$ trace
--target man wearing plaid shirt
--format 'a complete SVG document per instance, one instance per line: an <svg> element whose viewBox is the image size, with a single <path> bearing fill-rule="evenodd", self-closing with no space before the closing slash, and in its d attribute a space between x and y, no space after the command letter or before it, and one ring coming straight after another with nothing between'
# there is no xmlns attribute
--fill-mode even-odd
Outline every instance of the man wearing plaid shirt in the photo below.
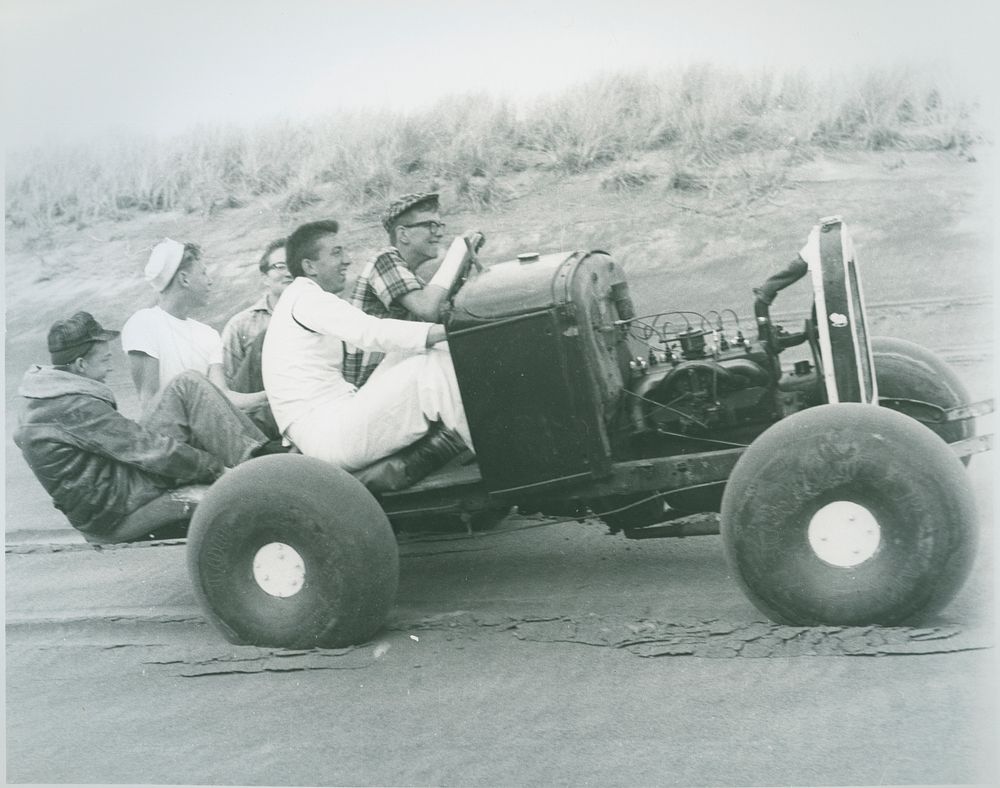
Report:
<svg viewBox="0 0 1000 788"><path fill-rule="evenodd" d="M449 291L433 282L426 282L414 272L420 265L437 257L446 226L440 219L439 195L435 193L416 193L404 195L390 204L382 222L392 244L364 268L358 277L350 299L351 304L376 317L438 322ZM343 374L348 381L359 387L364 384L384 357L384 353L368 352L345 344Z"/></svg>

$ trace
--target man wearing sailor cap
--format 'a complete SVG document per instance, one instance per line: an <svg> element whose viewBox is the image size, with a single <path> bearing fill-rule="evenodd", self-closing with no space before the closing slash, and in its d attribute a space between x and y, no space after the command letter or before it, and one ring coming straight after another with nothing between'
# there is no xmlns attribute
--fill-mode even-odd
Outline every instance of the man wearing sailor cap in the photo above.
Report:
<svg viewBox="0 0 1000 788"><path fill-rule="evenodd" d="M245 411L253 411L267 405L265 392L241 393L230 390L226 384L223 367L223 346L220 334L213 328L190 317L194 312L206 304L212 283L198 246L191 243L181 243L168 238L154 245L144 272L146 280L159 295L157 305L135 312L122 327L122 347L128 355L130 372L139 394L143 412L147 412L158 394L176 375L189 370L201 373L220 389L235 406Z"/></svg>

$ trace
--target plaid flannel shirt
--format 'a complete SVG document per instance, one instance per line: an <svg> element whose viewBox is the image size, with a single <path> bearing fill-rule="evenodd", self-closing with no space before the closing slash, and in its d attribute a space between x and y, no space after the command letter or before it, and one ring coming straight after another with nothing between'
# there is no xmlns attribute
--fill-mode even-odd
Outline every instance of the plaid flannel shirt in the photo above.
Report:
<svg viewBox="0 0 1000 788"><path fill-rule="evenodd" d="M407 293L423 289L425 285L422 279L408 269L398 250L394 247L389 247L378 256L374 262L365 267L355 283L349 302L366 313L380 318L415 319L397 300ZM343 368L343 374L346 380L358 387L362 386L384 357L384 353L367 351L345 344Z"/></svg>

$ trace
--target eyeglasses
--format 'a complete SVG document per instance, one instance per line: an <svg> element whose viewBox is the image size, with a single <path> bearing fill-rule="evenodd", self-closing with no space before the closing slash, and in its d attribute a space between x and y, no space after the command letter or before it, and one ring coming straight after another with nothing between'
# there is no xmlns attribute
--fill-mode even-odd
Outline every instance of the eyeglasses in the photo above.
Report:
<svg viewBox="0 0 1000 788"><path fill-rule="evenodd" d="M446 227L446 223L435 220L424 220L410 224L402 225L400 226L407 228L422 227L427 227L431 233L444 232Z"/></svg>
<svg viewBox="0 0 1000 788"><path fill-rule="evenodd" d="M286 263L282 262L275 262L277 263L270 264L267 269L269 271L273 270L282 271L287 271L288 269Z"/></svg>

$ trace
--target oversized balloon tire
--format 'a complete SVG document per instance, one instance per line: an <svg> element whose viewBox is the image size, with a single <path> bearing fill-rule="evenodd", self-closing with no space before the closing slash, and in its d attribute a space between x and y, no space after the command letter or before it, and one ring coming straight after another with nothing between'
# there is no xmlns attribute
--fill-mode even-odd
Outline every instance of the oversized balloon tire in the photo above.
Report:
<svg viewBox="0 0 1000 788"><path fill-rule="evenodd" d="M252 460L228 472L209 490L194 514L188 536L188 567L198 599L207 616L232 643L294 648L339 647L365 642L380 628L394 602L398 584L399 564L397 543L387 517L371 494L351 474L322 461L297 455L273 455Z"/></svg>
<svg viewBox="0 0 1000 788"><path fill-rule="evenodd" d="M914 622L940 609L952 598L967 577L974 556L976 519L972 490L962 465L940 438L914 420L885 408L857 403L812 407L777 423L754 441L735 466L722 499L721 527L727 558L738 581L757 607L776 622L797 625L895 625Z"/></svg>
<svg viewBox="0 0 1000 788"><path fill-rule="evenodd" d="M886 337L873 337L872 346L879 397L930 403L945 410L969 404L971 400L966 389L956 374L942 359L926 348L909 341ZM951 443L970 437L975 433L972 419L968 420L925 424L947 442ZM913 417L934 416L934 412L903 402L888 406ZM962 461L968 463L968 457Z"/></svg>

